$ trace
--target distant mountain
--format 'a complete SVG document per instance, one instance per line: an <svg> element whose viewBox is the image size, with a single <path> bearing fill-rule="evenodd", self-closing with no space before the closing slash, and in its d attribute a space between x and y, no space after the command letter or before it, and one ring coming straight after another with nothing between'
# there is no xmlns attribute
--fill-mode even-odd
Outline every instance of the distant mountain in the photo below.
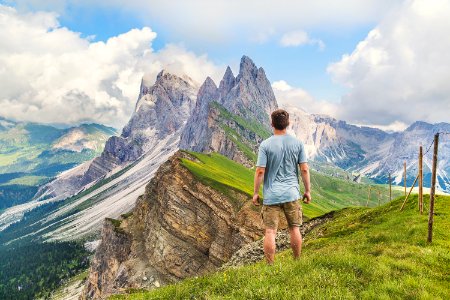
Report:
<svg viewBox="0 0 450 300"><path fill-rule="evenodd" d="M60 173L93 158L103 150L104 143L111 135L115 134L115 129L97 124L83 124L79 126L62 129L43 124L19 122L0 118L0 209L19 204L30 200L36 192L39 185L48 181Z"/></svg>
<svg viewBox="0 0 450 300"><path fill-rule="evenodd" d="M419 146L422 145L424 153L429 149L429 153L425 154L423 162L424 166L424 185L429 187L431 183L431 175L433 152L433 147L429 148L433 139L436 132L450 132L450 123L444 123L430 124L425 122L417 121L401 132L391 134L391 141L379 145L376 155L368 155L363 167L355 167L355 169L382 182L386 181L388 172L391 172L395 183L401 183L403 172L403 162L406 161L407 169L407 181L408 185L412 184L418 172L418 160ZM441 136L439 144L437 179L437 188L444 191L450 192L450 139L446 136Z"/></svg>
<svg viewBox="0 0 450 300"><path fill-rule="evenodd" d="M288 107L287 110L291 112L292 133L303 141L311 159L332 163L344 169L365 175L380 183L387 183L390 172L395 184L401 184L403 180L403 161L407 162L407 184L411 186L418 172L417 168L419 147L422 143L425 152L432 141L436 132L450 132L450 123L431 124L419 121L414 123L402 132L388 133L375 128L355 126L328 116L308 114L297 108ZM450 140L442 137L439 147L438 189L450 192ZM424 185L430 187L432 153L432 149L424 158Z"/></svg>
<svg viewBox="0 0 450 300"><path fill-rule="evenodd" d="M98 234L105 217L117 217L131 209L134 205L137 197L144 193L145 186L153 176L159 166L177 151L181 133L187 120L195 105L198 87L189 77L179 77L161 70L153 85L143 79L141 85L139 96L135 110L128 123L123 130L121 136L113 136L106 142L104 150L100 156L60 175L53 181L45 185L39 190L37 199L20 207L15 207L0 214L0 229L15 221L20 220L25 212L40 206L59 201L58 208L53 210L50 214L41 220L42 225L47 227L46 238L59 240L70 239L77 239Z"/></svg>

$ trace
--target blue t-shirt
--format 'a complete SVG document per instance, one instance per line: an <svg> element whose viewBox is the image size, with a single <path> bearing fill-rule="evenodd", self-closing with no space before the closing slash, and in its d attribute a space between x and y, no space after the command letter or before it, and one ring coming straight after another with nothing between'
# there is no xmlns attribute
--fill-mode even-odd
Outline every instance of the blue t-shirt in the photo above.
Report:
<svg viewBox="0 0 450 300"><path fill-rule="evenodd" d="M265 167L263 194L264 197L263 204L269 205L293 201L301 198L300 193L298 164L307 162L303 143L293 136L287 134L283 135L274 135L262 142L259 148L258 157L256 166Z"/></svg>

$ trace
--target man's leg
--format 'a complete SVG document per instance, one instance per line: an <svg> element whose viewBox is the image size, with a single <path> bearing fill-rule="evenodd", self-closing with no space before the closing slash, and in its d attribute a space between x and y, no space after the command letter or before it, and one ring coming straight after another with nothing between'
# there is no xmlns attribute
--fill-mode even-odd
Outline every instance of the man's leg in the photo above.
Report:
<svg viewBox="0 0 450 300"><path fill-rule="evenodd" d="M276 248L275 241L277 229L266 228L265 230L264 245L264 252L266 260L268 264L273 264L274 260L275 252Z"/></svg>
<svg viewBox="0 0 450 300"><path fill-rule="evenodd" d="M298 226L292 226L289 228L290 236L290 242L293 253L294 259L298 259L301 253L302 241L302 237Z"/></svg>
<svg viewBox="0 0 450 300"><path fill-rule="evenodd" d="M289 227L291 248L292 248L294 259L298 259L301 253L302 242L302 238L300 230L300 226L302 225L302 212L301 205L298 200L290 202L283 204L283 208Z"/></svg>
<svg viewBox="0 0 450 300"><path fill-rule="evenodd" d="M262 209L262 214L263 223L265 228L264 247L264 253L268 264L273 264L276 248L275 240L277 231L279 217L280 207L279 205L264 205Z"/></svg>

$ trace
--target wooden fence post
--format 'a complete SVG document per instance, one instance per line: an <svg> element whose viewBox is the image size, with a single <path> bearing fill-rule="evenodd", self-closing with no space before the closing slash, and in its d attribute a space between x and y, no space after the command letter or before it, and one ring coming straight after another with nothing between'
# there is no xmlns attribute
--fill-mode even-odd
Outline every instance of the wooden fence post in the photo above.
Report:
<svg viewBox="0 0 450 300"><path fill-rule="evenodd" d="M433 156L431 185L430 196L430 205L428 223L428 236L427 240L430 244L432 241L433 218L434 214L434 207L435 195L436 181L437 165L438 153L439 133L436 133L434 137L434 149Z"/></svg>
<svg viewBox="0 0 450 300"><path fill-rule="evenodd" d="M413 183L407 196L406 196L404 201L402 205L400 210L403 210L404 207L408 198L410 195L419 177L419 175L417 175Z"/></svg>
<svg viewBox="0 0 450 300"><path fill-rule="evenodd" d="M419 208L420 214L423 214L423 149L422 144L419 148Z"/></svg>
<svg viewBox="0 0 450 300"><path fill-rule="evenodd" d="M366 207L368 207L370 199L371 190L371 186L369 184L368 193L368 199L366 205Z"/></svg>
<svg viewBox="0 0 450 300"><path fill-rule="evenodd" d="M378 192L378 206L380 206L381 202L381 191L380 190L376 191Z"/></svg>

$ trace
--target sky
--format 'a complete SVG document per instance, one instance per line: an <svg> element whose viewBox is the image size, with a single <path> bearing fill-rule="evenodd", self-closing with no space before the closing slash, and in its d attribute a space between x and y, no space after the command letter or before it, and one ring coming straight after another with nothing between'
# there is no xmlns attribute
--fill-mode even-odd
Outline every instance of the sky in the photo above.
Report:
<svg viewBox="0 0 450 300"><path fill-rule="evenodd" d="M163 68L180 75L185 73L201 84L208 75L218 84L228 64L237 73L241 55L247 55L264 68L279 102L286 106L293 105L311 113L326 114L353 124L373 126L388 130L402 130L415 121L450 122L450 86L447 82L450 77L450 38L450 2L446 0L372 0L313 1L221 0L146 0L97 0L3 0L0 4L0 116L22 121L75 124L86 122L97 122L120 128L127 122L133 112L142 75L152 78Z"/></svg>

